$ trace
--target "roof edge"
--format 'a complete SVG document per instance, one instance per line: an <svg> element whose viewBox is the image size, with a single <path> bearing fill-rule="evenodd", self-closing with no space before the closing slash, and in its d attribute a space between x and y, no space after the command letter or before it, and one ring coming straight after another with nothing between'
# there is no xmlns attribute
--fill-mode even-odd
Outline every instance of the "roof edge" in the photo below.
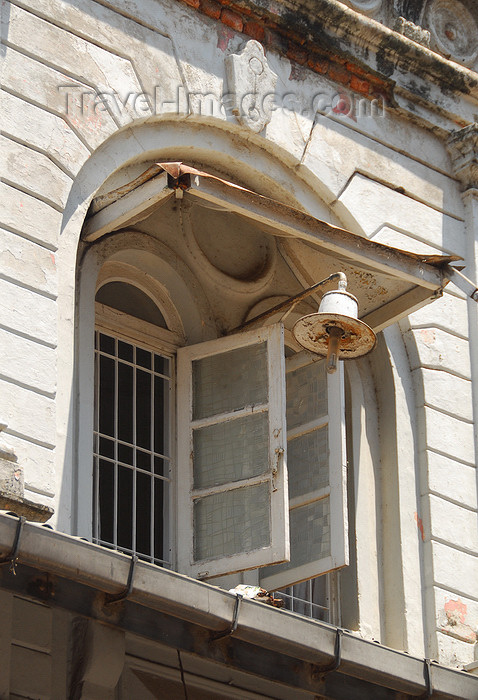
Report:
<svg viewBox="0 0 478 700"><path fill-rule="evenodd" d="M16 542L19 520L15 516L0 514L0 551L4 557L17 542L16 562L58 575L107 594L123 592L130 569L131 557L33 523L24 523L20 540ZM138 562L129 599L141 605L202 626L213 631L230 628L236 596L227 591L144 562ZM235 636L243 641L305 661L316 663L334 658L335 641L337 628L246 599L242 605ZM375 684L418 696L426 689L424 681L424 665L426 661L360 638L344 630L342 645L342 669L347 675L368 680ZM433 693L458 700L472 700L476 695L476 679L464 673L433 664Z"/></svg>

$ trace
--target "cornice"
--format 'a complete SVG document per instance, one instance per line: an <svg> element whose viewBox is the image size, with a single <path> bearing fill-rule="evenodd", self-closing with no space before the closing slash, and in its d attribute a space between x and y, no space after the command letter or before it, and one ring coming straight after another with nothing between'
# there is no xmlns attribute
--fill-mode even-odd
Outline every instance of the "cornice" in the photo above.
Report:
<svg viewBox="0 0 478 700"><path fill-rule="evenodd" d="M465 190L473 189L478 191L478 124L474 123L458 131L452 132L447 142L447 146L452 162L455 176L460 180Z"/></svg>
<svg viewBox="0 0 478 700"><path fill-rule="evenodd" d="M478 98L478 73L445 58L424 46L335 0L224 0L223 4L235 9L242 9L245 13L255 17L260 16L267 24L271 24L284 35L293 38L303 45L313 43L320 49L340 55L349 60L359 58L382 77L395 79L393 74L396 70L415 74L454 93L461 93Z"/></svg>

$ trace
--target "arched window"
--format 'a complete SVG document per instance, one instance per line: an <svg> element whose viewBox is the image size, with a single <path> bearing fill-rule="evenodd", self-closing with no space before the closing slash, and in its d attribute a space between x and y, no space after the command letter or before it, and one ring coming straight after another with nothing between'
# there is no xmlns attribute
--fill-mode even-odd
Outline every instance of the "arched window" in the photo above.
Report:
<svg viewBox="0 0 478 700"><path fill-rule="evenodd" d="M170 527L171 474L172 470L172 425L171 414L174 403L174 357L179 339L168 329L166 320L156 301L142 289L128 281L107 278L98 288L95 298L95 394L93 460L93 541L104 546L115 548L162 566L171 566Z"/></svg>
<svg viewBox="0 0 478 700"><path fill-rule="evenodd" d="M333 272L345 270L363 304L364 317L377 329L408 310L409 294L417 304L442 284L441 275L429 266L422 289L423 271L415 272L416 260L313 218L204 174L202 187L192 168L183 172L174 165L174 176L158 167L158 175L130 191L120 190L98 199L82 233L86 245L91 245L85 256L96 269L96 383L94 424L93 537L98 543L124 550L198 578L213 579L235 572L261 569L260 581L267 589L287 588L348 564L344 382L342 371L326 376L322 362L305 351L284 354L283 335L293 327L294 317L317 310L316 302L303 302L284 318L279 313L245 331L243 323ZM380 296L369 294L370 277L379 286Z"/></svg>

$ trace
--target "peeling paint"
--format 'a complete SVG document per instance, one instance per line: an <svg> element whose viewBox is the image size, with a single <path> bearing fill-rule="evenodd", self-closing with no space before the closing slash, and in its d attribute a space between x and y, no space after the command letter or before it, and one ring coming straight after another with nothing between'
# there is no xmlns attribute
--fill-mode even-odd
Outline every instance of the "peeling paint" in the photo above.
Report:
<svg viewBox="0 0 478 700"><path fill-rule="evenodd" d="M451 625L455 625L458 621L464 624L467 610L467 606L459 599L455 600L451 599L446 601L444 608L448 619Z"/></svg>
<svg viewBox="0 0 478 700"><path fill-rule="evenodd" d="M425 541L425 536L423 522L421 518L419 517L417 512L415 512L414 515L415 521L417 524L418 529L420 532L422 541Z"/></svg>
<svg viewBox="0 0 478 700"><path fill-rule="evenodd" d="M218 38L217 47L222 51L226 51L231 40L235 36L235 32L233 30L223 26L218 26Z"/></svg>
<svg viewBox="0 0 478 700"><path fill-rule="evenodd" d="M466 624L467 606L460 598L456 599L451 598L446 600L439 622L441 632L447 635L468 643L473 644L477 642L477 634L470 624Z"/></svg>

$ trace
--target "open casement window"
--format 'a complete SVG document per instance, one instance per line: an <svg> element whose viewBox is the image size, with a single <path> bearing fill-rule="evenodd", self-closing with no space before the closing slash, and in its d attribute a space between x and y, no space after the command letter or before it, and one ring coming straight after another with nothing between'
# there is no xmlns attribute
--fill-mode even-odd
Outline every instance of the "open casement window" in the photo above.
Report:
<svg viewBox="0 0 478 700"><path fill-rule="evenodd" d="M178 349L178 568L182 573L201 578L207 578L289 560L289 534L287 489L284 361L283 330L279 324L257 330Z"/></svg>
<svg viewBox="0 0 478 700"><path fill-rule="evenodd" d="M344 566L348 564L348 539L346 489L346 457L343 362L339 362L336 374L326 374L325 360L315 361L309 353L301 352L286 360L287 419L290 525L290 562L275 566L267 567L261 571L260 585L269 590L283 588Z"/></svg>

